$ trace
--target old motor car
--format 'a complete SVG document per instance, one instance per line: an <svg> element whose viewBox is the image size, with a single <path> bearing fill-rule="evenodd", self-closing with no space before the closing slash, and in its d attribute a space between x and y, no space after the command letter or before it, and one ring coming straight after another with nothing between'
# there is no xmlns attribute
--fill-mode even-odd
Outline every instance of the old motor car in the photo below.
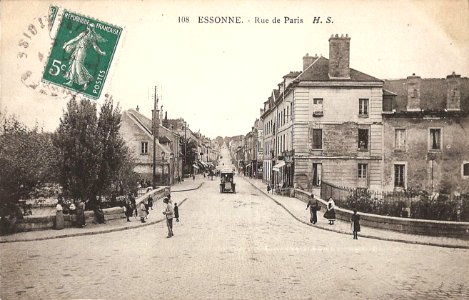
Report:
<svg viewBox="0 0 469 300"><path fill-rule="evenodd" d="M220 174L220 193L229 192L235 193L234 173L232 171L224 170L225 171L222 170Z"/></svg>

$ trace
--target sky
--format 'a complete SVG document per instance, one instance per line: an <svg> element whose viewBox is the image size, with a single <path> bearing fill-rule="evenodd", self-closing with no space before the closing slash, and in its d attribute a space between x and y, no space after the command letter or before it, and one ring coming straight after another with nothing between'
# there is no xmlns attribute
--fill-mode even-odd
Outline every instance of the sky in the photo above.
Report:
<svg viewBox="0 0 469 300"><path fill-rule="evenodd" d="M465 77L469 76L469 1L213 1L9 1L0 1L1 40L0 73L0 109L14 115L31 127L36 123L47 131L55 131L69 97L64 95L55 97L41 93L41 85L35 88L25 86L40 82L52 41L47 29L38 29L36 35L28 34L30 24L39 26L38 18L47 15L49 5L56 4L63 8L123 27L123 36L119 43L103 93L111 94L124 110L138 107L143 114L151 116L153 90L157 85L160 102L169 118L184 118L192 129L209 137L243 135L249 132L271 92L288 72L302 70L302 58L306 53L328 56L328 38L333 34L348 34L351 38L350 67L381 79L404 78L414 73L424 78L444 78L453 71ZM240 16L243 24L198 24L198 16ZM314 17L331 18L333 23L313 24ZM285 16L291 19L302 19L303 23L284 23ZM178 17L189 17L189 23L178 22ZM255 23L256 18L269 20L269 23ZM28 42L28 48L22 48L21 40ZM279 18L281 23L272 23L273 18ZM104 101L102 96L97 102L98 106ZM28 54L26 58L20 52Z"/></svg>

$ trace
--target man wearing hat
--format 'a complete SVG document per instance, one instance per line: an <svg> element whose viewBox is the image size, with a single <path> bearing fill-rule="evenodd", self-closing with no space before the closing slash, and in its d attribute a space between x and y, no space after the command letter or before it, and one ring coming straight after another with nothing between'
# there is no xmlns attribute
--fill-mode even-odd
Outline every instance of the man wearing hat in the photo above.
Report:
<svg viewBox="0 0 469 300"><path fill-rule="evenodd" d="M174 215L174 211L169 199L169 197L164 197L163 201L165 205L166 205L165 210L163 213L166 217L167 224L168 230L168 234L167 238L171 238L174 234L173 233L172 227L172 222Z"/></svg>

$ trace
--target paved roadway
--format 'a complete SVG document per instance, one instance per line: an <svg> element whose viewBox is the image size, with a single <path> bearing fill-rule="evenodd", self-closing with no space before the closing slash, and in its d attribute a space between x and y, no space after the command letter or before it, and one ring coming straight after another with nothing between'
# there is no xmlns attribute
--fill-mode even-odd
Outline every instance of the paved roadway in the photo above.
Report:
<svg viewBox="0 0 469 300"><path fill-rule="evenodd" d="M237 194L219 194L218 180L208 181L197 191L173 194L173 201L189 198L180 209L181 222L174 224L174 238L166 239L166 229L163 223L131 230L98 235L41 241L1 244L0 299L62 299L79 298L146 299L168 298L181 299L265 299L279 298L298 299L469 299L469 250L453 249L396 243L369 239L354 240L349 236L321 230L296 221L281 208L240 177L236 176Z"/></svg>

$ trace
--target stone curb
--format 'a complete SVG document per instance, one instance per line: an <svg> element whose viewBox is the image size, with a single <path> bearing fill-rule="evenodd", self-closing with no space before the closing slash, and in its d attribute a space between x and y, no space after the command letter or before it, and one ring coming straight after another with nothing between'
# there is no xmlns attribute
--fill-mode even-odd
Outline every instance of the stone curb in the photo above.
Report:
<svg viewBox="0 0 469 300"><path fill-rule="evenodd" d="M171 193L182 192L196 190L200 188L204 183L203 181L202 183L200 183L198 187L194 188L187 189L181 190L171 190Z"/></svg>
<svg viewBox="0 0 469 300"><path fill-rule="evenodd" d="M407 240L403 239L382 237L374 235L366 234L361 234L360 237L373 239L386 241L390 241L411 244L416 244L420 245L441 247L448 248L465 249L469 249L469 245L454 245L441 243L425 242ZM299 218L283 205L261 189L246 179L242 178L247 181L254 187L263 193L278 205L288 212L293 218L302 223L309 226L319 229L338 233L342 234L351 235L351 232L346 232L342 230L331 228L327 228L320 226L315 226Z"/></svg>
<svg viewBox="0 0 469 300"><path fill-rule="evenodd" d="M165 220L165 217L157 220L152 221L148 221L145 223L141 223L137 225L132 226L126 225L116 228L106 229L95 231L84 232L59 235L55 236L47 237L29 238L13 240L6 240L0 241L0 244L3 243L25 242L36 241L55 239L73 237L79 236L94 235L114 232L134 229L152 225L159 223ZM185 198L177 205L179 206L183 204L189 198Z"/></svg>

